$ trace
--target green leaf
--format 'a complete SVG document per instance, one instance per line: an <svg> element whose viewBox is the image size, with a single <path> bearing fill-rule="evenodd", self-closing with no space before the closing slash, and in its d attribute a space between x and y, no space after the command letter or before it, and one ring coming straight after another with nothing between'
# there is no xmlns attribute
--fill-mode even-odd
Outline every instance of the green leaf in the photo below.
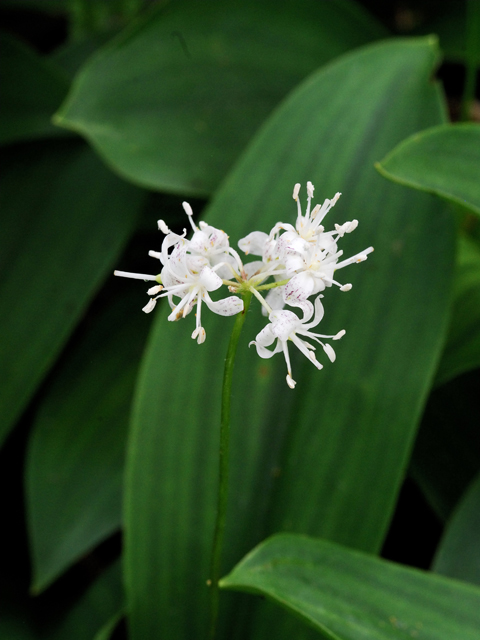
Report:
<svg viewBox="0 0 480 640"><path fill-rule="evenodd" d="M93 640L110 640L111 636L117 625L124 615L124 611L120 611L112 617L98 632L95 636Z"/></svg>
<svg viewBox="0 0 480 640"><path fill-rule="evenodd" d="M124 460L124 455L131 399L138 366L150 320L139 310L123 318L125 306L134 306L138 297L122 294L115 303L109 303L106 309L92 320L87 332L80 336L72 349L67 352L40 406L29 445L26 470L27 509L33 564L33 591L37 593L44 589L78 559L120 527Z"/></svg>
<svg viewBox="0 0 480 640"><path fill-rule="evenodd" d="M68 91L69 85L67 78L57 66L42 58L24 44L7 34L0 32L0 80L2 88L2 99L0 105L0 143L8 143L16 141L42 137L64 136L66 132L50 123L52 116L64 99Z"/></svg>
<svg viewBox="0 0 480 640"><path fill-rule="evenodd" d="M436 572L443 575L480 585L480 473L472 483L455 510L448 524L436 553L432 568Z"/></svg>
<svg viewBox="0 0 480 640"><path fill-rule="evenodd" d="M30 147L27 157L23 148L12 149L4 164L0 203L4 221L0 243L0 266L2 277L0 288L0 307L4 310L0 319L0 376L2 383L0 390L0 441L4 438L58 354L88 303L117 258L129 235L144 196L143 192L120 180L106 169L90 150L82 145L61 143Z"/></svg>
<svg viewBox="0 0 480 640"><path fill-rule="evenodd" d="M102 573L64 617L61 621L41 636L46 640L92 640L96 634L105 633L105 627L111 623L113 617L118 618L119 612L123 610L124 600L122 583L121 562L116 561Z"/></svg>
<svg viewBox="0 0 480 640"><path fill-rule="evenodd" d="M448 212L428 196L393 185L379 176L372 163L406 136L445 118L437 87L429 81L438 53L432 38L383 42L348 55L308 78L270 117L219 191L206 216L209 223L228 231L232 244L254 229L268 232L276 221L295 221L292 185L310 179L316 184L317 201L344 192L326 224L360 218L359 230L341 241L347 257L372 244L377 249L365 264L351 267L346 278L355 285L349 294L331 290L325 292L326 317L321 332L334 333L345 327L348 335L339 343L336 362L319 373L300 353L292 354L296 390L287 389L285 363L281 355L265 362L247 345L267 322L253 303L240 343L233 383L230 499L224 561L225 571L270 532L282 529L319 535L366 550L378 551L389 523L425 397L430 386L446 330L454 252L453 224ZM158 313L139 377L127 461L126 492L126 583L132 640L150 640L166 634L170 639L203 638L209 593L206 588L216 502L220 400L223 360L233 320L205 313L206 342L199 347L191 338L192 318L169 324L166 309ZM252 618L234 598L225 600L223 638L256 637L248 626ZM257 637L299 637L273 619Z"/></svg>
<svg viewBox="0 0 480 640"><path fill-rule="evenodd" d="M447 123L416 134L403 141L388 154L381 162L376 164L377 169L387 178L410 187L435 194L469 209L480 215L480 182L478 178L480 163L480 125L467 123L453 125Z"/></svg>
<svg viewBox="0 0 480 640"><path fill-rule="evenodd" d="M476 370L458 377L435 389L429 398L415 444L410 465L410 472L422 489L430 504L442 520L447 520L466 489L480 469L480 431L478 427L478 390L480 382L480 371Z"/></svg>
<svg viewBox="0 0 480 640"><path fill-rule="evenodd" d="M265 596L299 617L316 629L320 636L329 640L402 640L406 638L421 638L425 640L477 640L480 626L480 590L451 580L375 558L329 542L298 535L281 534L271 537L248 554L219 584L224 588L251 592Z"/></svg>
<svg viewBox="0 0 480 640"><path fill-rule="evenodd" d="M480 249L478 244L461 236L455 273L452 312L447 340L437 372L435 384L440 385L460 374L480 366Z"/></svg>
<svg viewBox="0 0 480 640"><path fill-rule="evenodd" d="M281 12L274 0L235 0L226 7L223 0L211 0L207 3L186 0L163 7L127 30L95 56L78 75L69 97L56 116L55 123L74 130L85 136L108 163L124 176L138 184L161 190L204 195L215 189L256 129L286 93L315 68L349 49L385 35L384 29L352 3L344 1L316 2L312 0L288 0L283 2Z"/></svg>

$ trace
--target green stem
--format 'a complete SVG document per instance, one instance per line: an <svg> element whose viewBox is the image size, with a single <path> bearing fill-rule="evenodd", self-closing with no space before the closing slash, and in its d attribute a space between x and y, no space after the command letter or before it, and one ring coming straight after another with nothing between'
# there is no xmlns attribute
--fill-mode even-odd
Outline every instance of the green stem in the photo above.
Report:
<svg viewBox="0 0 480 640"><path fill-rule="evenodd" d="M214 640L216 635L219 605L219 588L218 583L220 578L222 549L225 526L228 495L229 453L230 418L231 392L235 357L239 339L250 303L252 295L250 291L243 292L244 310L237 315L230 339L225 363L223 380L220 437L219 458L219 484L217 510L217 516L214 535L211 565L211 571L209 583L211 588L211 596L210 639Z"/></svg>
<svg viewBox="0 0 480 640"><path fill-rule="evenodd" d="M480 4L479 0L468 0L467 4L466 27L466 76L461 108L461 120L466 121L470 120L470 106L475 97L477 67L478 61L480 34Z"/></svg>

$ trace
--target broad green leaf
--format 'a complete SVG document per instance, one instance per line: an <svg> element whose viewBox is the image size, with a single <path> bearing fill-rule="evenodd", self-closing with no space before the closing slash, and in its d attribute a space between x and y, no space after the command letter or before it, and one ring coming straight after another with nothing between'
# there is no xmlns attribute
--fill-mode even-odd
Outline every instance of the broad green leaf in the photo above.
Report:
<svg viewBox="0 0 480 640"><path fill-rule="evenodd" d="M342 547L336 544L299 535L281 534L268 539L248 554L220 583L223 588L246 591L266 596L316 629L320 636L329 640L402 640L406 638L421 638L425 640L477 640L480 627L480 589L472 587L425 572L402 566Z"/></svg>
<svg viewBox="0 0 480 640"><path fill-rule="evenodd" d="M37 593L44 589L78 559L120 527L125 443L133 387L149 323L137 299L125 292L114 303L110 302L101 315L94 316L72 349L67 351L40 406L29 445L26 470L27 510L33 566L33 591ZM124 317L124 307L138 305L138 312Z"/></svg>
<svg viewBox="0 0 480 640"><path fill-rule="evenodd" d="M0 202L3 218L3 227L0 242L0 265L2 276L0 287L0 306L3 310L0 321L0 376L2 383L0 390L0 441L4 438L58 354L89 301L116 260L130 233L145 194L111 174L89 149L83 145L64 143L30 146L27 157L24 148L12 149L4 161Z"/></svg>
<svg viewBox="0 0 480 640"><path fill-rule="evenodd" d="M464 124L444 124L416 134L403 141L396 147L376 166L382 175L396 182L441 196L480 215L480 182L479 178L480 158L480 125L468 123Z"/></svg>
<svg viewBox="0 0 480 640"><path fill-rule="evenodd" d="M455 510L448 524L437 551L432 567L435 572L447 576L480 585L480 473L472 483Z"/></svg>
<svg viewBox="0 0 480 640"><path fill-rule="evenodd" d="M443 521L448 519L459 500L480 469L480 431L478 427L478 391L480 383L480 369L462 375L435 389L430 395L417 437L410 465L410 472L423 491L430 504Z"/></svg>
<svg viewBox="0 0 480 640"><path fill-rule="evenodd" d="M63 74L61 69L49 61L45 60L25 45L8 34L0 33L0 80L2 88L2 99L0 105L0 143L6 143L33 138L58 136L66 133L51 123L52 116L59 107L68 92L69 85L67 77Z"/></svg>
<svg viewBox="0 0 480 640"><path fill-rule="evenodd" d="M96 635L105 630L105 626L110 623L112 618L118 616L124 605L124 598L122 582L121 561L116 561L102 573L61 620L41 636L42 640L92 640Z"/></svg>
<svg viewBox="0 0 480 640"><path fill-rule="evenodd" d="M435 384L440 385L460 374L480 366L480 249L478 244L466 238L460 237L460 241L454 283L454 291L450 324L447 340L437 372Z"/></svg>
<svg viewBox="0 0 480 640"><path fill-rule="evenodd" d="M135 183L160 190L203 195L211 193L225 175L256 129L282 98L303 78L320 65L349 49L385 35L384 30L371 18L352 3L345 1L285 0L280 11L274 0L235 0L226 6L223 0L211 0L207 3L184 0L161 8L127 30L101 51L80 72L65 103L56 116L55 123L76 131L87 138L110 166Z"/></svg>
<svg viewBox="0 0 480 640"><path fill-rule="evenodd" d="M373 244L376 250L366 263L351 268L344 278L354 284L352 292L325 291L326 318L320 329L327 334L346 328L335 363L318 372L301 354L292 354L296 390L287 389L283 356L264 361L247 345L267 322L253 304L240 344L234 379L230 497L224 565L225 572L270 532L286 530L321 536L365 550L378 551L388 526L418 421L444 340L453 267L454 239L452 219L435 199L381 179L372 164L406 136L445 118L438 90L429 80L438 55L433 39L412 39L377 44L349 54L308 78L278 109L259 132L214 199L205 219L229 233L232 244L255 228L268 232L276 221L294 221L296 213L291 191L296 182L314 181L318 202L340 190L344 194L329 216L328 226L358 217L361 226L342 243L347 256ZM209 593L204 583L208 577L217 484L218 431L223 360L233 320L205 313L206 343L199 346L190 337L193 325L191 317L174 324L167 321L168 308L157 313L139 378L127 462L126 499L126 579L131 640L150 640L166 634L170 639L204 638ZM223 626L223 638L254 638L250 616L234 598L226 599ZM273 618L263 630L257 621L258 637L300 638Z"/></svg>
<svg viewBox="0 0 480 640"><path fill-rule="evenodd" d="M93 640L110 640L113 632L120 621L124 615L124 611L120 611L114 615L98 632L95 636Z"/></svg>

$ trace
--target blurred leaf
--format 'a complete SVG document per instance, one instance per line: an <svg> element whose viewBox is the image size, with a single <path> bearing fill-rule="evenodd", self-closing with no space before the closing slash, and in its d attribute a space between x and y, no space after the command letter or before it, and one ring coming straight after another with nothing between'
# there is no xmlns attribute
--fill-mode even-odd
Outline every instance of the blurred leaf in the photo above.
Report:
<svg viewBox="0 0 480 640"><path fill-rule="evenodd" d="M106 569L59 623L42 635L43 640L90 640L108 624L113 616L117 616L124 606L124 599L122 583L121 562L117 561Z"/></svg>
<svg viewBox="0 0 480 640"><path fill-rule="evenodd" d="M467 56L466 47L466 0L462 0L455 2L444 2L442 7L439 7L438 3L432 4L433 12L433 18L425 24L423 24L419 33L426 35L434 33L438 35L442 53L447 60L459 62L464 62ZM476 59L480 65L480 47L476 53Z"/></svg>
<svg viewBox="0 0 480 640"><path fill-rule="evenodd" d="M326 317L321 330L328 334L345 327L348 333L337 349L337 361L320 373L304 358L292 353L296 390L286 388L283 357L265 361L246 347L266 321L253 309L237 354L232 410L231 483L224 566L227 570L267 534L280 529L320 535L362 549L376 551L380 547L392 513L418 421L444 338L453 268L454 237L451 217L432 197L399 187L380 178L372 163L410 133L443 120L444 114L438 90L429 80L438 54L432 38L382 43L354 52L307 79L281 106L261 130L215 198L205 219L229 232L232 244L253 229L269 230L277 220L294 220L293 184L311 179L317 187L318 201L339 191L345 192L330 219L330 225L357 217L362 221L357 231L341 241L346 256L373 244L376 250L366 263L350 269L347 277L355 286L349 295L329 290L325 294ZM126 578L131 640L150 640L166 634L170 639L203 638L208 596L206 589L216 501L219 414L223 360L232 322L211 314L205 321L207 341L200 347L189 338L192 320L169 324L166 309L158 313L139 377L127 463L126 498ZM251 618L233 597L225 599L224 638L300 638L275 618L246 631Z"/></svg>
<svg viewBox="0 0 480 640"><path fill-rule="evenodd" d="M52 116L64 99L68 91L69 83L59 67L42 58L24 44L7 34L0 32L0 80L2 88L2 99L0 105L0 143L8 143L20 140L43 137L64 136L66 133L51 123Z"/></svg>
<svg viewBox="0 0 480 640"><path fill-rule="evenodd" d="M20 609L12 609L10 603L7 607L5 602L1 604L0 611L0 637L3 640L39 640L39 636L34 630L28 620L28 616L27 612Z"/></svg>
<svg viewBox="0 0 480 640"><path fill-rule="evenodd" d="M403 141L388 154L376 167L385 177L401 184L435 194L459 204L480 215L480 182L479 178L480 158L480 125L468 123L452 125L448 124L438 126L416 134Z"/></svg>
<svg viewBox="0 0 480 640"><path fill-rule="evenodd" d="M72 79L82 66L99 48L107 43L112 37L118 33L118 29L114 31L97 33L89 37L79 41L69 42L54 51L48 58L60 67L69 75ZM60 128L56 127L57 131Z"/></svg>
<svg viewBox="0 0 480 640"><path fill-rule="evenodd" d="M0 267L2 275L0 286L0 307L5 310L0 319L0 376L2 380L0 391L0 441L4 438L53 362L93 295L116 260L130 233L145 193L118 179L106 169L91 150L82 145L60 144L32 145L27 155L24 148L12 149L4 162L0 202L4 222L0 243Z"/></svg>
<svg viewBox="0 0 480 640"><path fill-rule="evenodd" d="M477 243L460 236L460 241L454 283L454 293L452 307L452 312L447 340L437 372L435 384L440 385L460 374L480 366L480 249Z"/></svg>
<svg viewBox="0 0 480 640"><path fill-rule="evenodd" d="M431 506L443 520L447 519L469 484L480 470L480 431L478 427L478 391L480 383L480 370L475 370L454 379L433 391L428 401L415 444L410 466L410 472L422 489Z"/></svg>
<svg viewBox="0 0 480 640"><path fill-rule="evenodd" d="M332 543L296 535L280 534L267 540L252 551L220 582L223 588L247 591L266 596L315 628L322 637L331 640L400 640L407 638L421 638L425 640L477 640L480 626L480 590L466 585L359 553Z"/></svg>
<svg viewBox="0 0 480 640"><path fill-rule="evenodd" d="M432 568L436 572L443 575L480 585L480 475L477 476L455 510L448 524L437 551Z"/></svg>
<svg viewBox="0 0 480 640"><path fill-rule="evenodd" d="M318 2L311 0L285 0L280 11L274 0L235 0L227 5L221 0L200 3L195 0L183 0L161 8L127 30L96 55L80 72L66 101L54 121L85 136L112 167L133 182L160 190L203 195L212 193L256 129L277 104L302 78L322 64L349 49L385 35L385 31L356 5L345 0Z"/></svg>
<svg viewBox="0 0 480 640"><path fill-rule="evenodd" d="M124 611L120 611L112 617L99 631L95 636L93 640L109 640L115 628L124 615Z"/></svg>
<svg viewBox="0 0 480 640"><path fill-rule="evenodd" d="M26 470L26 489L33 567L33 590L37 593L45 588L85 553L120 527L125 443L133 387L150 320L140 311L123 316L125 309L134 305L133 295L123 295L93 320L85 335L80 338L55 373L55 378L40 407L30 442Z"/></svg>

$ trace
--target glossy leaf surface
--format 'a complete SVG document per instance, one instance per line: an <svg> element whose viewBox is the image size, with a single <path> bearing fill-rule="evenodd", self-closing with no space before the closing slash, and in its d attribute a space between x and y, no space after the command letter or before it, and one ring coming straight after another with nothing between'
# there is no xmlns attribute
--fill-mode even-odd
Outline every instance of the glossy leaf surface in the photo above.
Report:
<svg viewBox="0 0 480 640"><path fill-rule="evenodd" d="M269 532L287 530L322 536L366 550L377 551L388 526L423 403L434 372L446 326L453 261L454 236L449 214L428 196L392 184L377 174L372 164L410 133L440 122L444 116L437 89L429 80L438 53L431 38L383 43L354 52L310 77L283 103L258 134L217 195L205 219L228 232L233 243L254 229L269 230L277 220L294 221L293 184L313 180L318 202L340 190L344 194L324 224L360 218L360 226L342 245L347 256L374 244L376 251L363 265L351 267L345 277L355 285L350 293L325 291L326 318L321 328L327 335L345 327L347 335L338 346L336 363L319 372L305 359L292 353L296 390L286 387L282 355L265 362L246 346L266 323L253 303L239 347L234 381L230 497L224 565L225 571ZM206 342L199 347L189 336L194 326L190 317L177 323L167 323L167 308L157 314L139 379L127 464L126 511L126 581L132 640L152 640L163 633L174 639L203 637L206 623L208 570L216 498L219 413L223 361L232 320L205 315ZM235 600L225 600L224 637L256 637L248 625L251 618ZM258 619L254 622L258 637L297 638L296 630Z"/></svg>
<svg viewBox="0 0 480 640"><path fill-rule="evenodd" d="M298 535L283 534L271 537L247 555L220 584L224 588L247 591L268 597L315 628L320 637L330 640L402 640L406 638L422 638L426 640L476 640L480 626L480 590L460 583L362 554L329 542Z"/></svg>
<svg viewBox="0 0 480 640"><path fill-rule="evenodd" d="M130 406L136 374L150 319L141 312L128 314L119 325L118 320L126 306L138 304L138 296L123 293L84 329L75 346L68 351L40 407L29 445L26 473L27 506L33 565L33 590L38 593L65 571L68 567L121 526L124 455Z"/></svg>
<svg viewBox="0 0 480 640"><path fill-rule="evenodd" d="M163 7L120 36L96 55L79 74L68 98L57 115L56 122L85 136L113 168L132 181L155 189L202 195L211 193L225 175L256 129L282 98L301 80L320 65L349 49L385 35L385 30L353 3L343 1L317 2L310 0L283 1L281 12L274 0L235 0L226 7L223 1L211 0L207 3L186 0Z"/></svg>
<svg viewBox="0 0 480 640"><path fill-rule="evenodd" d="M42 137L64 136L68 132L52 125L51 118L64 99L69 89L69 83L67 78L59 67L41 57L28 47L8 34L0 33L0 53L1 57L0 78L2 89L2 99L0 105L0 143L10 143L16 141Z"/></svg>
<svg viewBox="0 0 480 640"><path fill-rule="evenodd" d="M452 306L452 312L447 340L436 376L436 384L441 385L456 376L480 366L480 249L478 244L466 238L460 238L454 282L454 292Z"/></svg>
<svg viewBox="0 0 480 640"><path fill-rule="evenodd" d="M377 166L382 175L401 184L414 188L433 193L468 208L475 213L480 214L480 182L478 178L480 163L480 124L469 124L442 125L414 135L402 142L387 155Z"/></svg>
<svg viewBox="0 0 480 640"><path fill-rule="evenodd" d="M433 570L440 574L480 585L480 474L473 481L452 515L439 546L432 566Z"/></svg>
<svg viewBox="0 0 480 640"><path fill-rule="evenodd" d="M478 411L477 394L480 383L480 370L475 370L459 376L433 390L428 400L420 428L416 439L409 470L422 489L430 504L442 520L448 520L461 497L480 469L480 431L478 427Z"/></svg>
<svg viewBox="0 0 480 640"><path fill-rule="evenodd" d="M12 149L4 162L0 204L4 221L0 244L0 265L2 276L0 287L0 307L5 310L0 319L0 332L3 338L0 344L0 442L4 438L30 398L57 355L128 238L144 196L143 192L117 178L101 163L91 150L82 145L65 143L33 146L27 160L23 150Z"/></svg>

